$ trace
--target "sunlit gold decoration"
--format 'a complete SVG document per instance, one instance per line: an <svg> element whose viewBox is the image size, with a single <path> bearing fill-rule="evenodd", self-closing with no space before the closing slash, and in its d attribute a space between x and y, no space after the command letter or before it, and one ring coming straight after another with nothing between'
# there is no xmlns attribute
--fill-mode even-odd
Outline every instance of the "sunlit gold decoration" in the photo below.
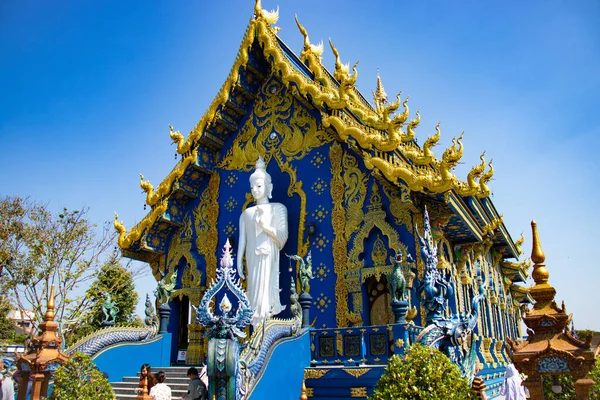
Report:
<svg viewBox="0 0 600 400"><path fill-rule="evenodd" d="M407 313L405 319L407 322L408 323L412 322L416 316L417 316L418 312L417 308L414 306L410 308Z"/></svg>
<svg viewBox="0 0 600 400"><path fill-rule="evenodd" d="M380 235L378 235L374 243L373 248L371 255L371 258L375 266L382 266L386 263L388 258L388 254L387 249Z"/></svg>
<svg viewBox="0 0 600 400"><path fill-rule="evenodd" d="M372 188L372 202L367 213L364 217L363 223L358 227L358 231L353 240L352 248L349 254L349 264L357 268L364 268L364 258L362 261L359 256L364 252L364 243L373 228L378 228L388 240L388 245L394 249L402 249L404 254L408 254L406 246L400 242L398 234L394 228L385 220L386 216L386 212L381 208L381 204L377 205L373 200L377 199L381 200L379 193L378 185L374 182Z"/></svg>
<svg viewBox="0 0 600 400"><path fill-rule="evenodd" d="M363 375L369 372L370 370L370 368L344 368L343 371L356 378L358 378Z"/></svg>
<svg viewBox="0 0 600 400"><path fill-rule="evenodd" d="M279 9L275 10L268 11L262 8L261 4L261 0L256 0L254 10L254 16L256 20L264 20L267 24L271 25L275 24L278 20L279 16Z"/></svg>
<svg viewBox="0 0 600 400"><path fill-rule="evenodd" d="M332 176L330 187L333 205L331 216L334 238L332 247L333 247L334 270L337 277L335 288L336 302L336 320L337 326L347 326L348 320L348 290L344 281L344 273L347 267L347 240L345 236L346 213L342 205L344 197L344 185L342 177L342 167L343 149L339 143L335 142L330 146L329 156L331 164L331 170Z"/></svg>
<svg viewBox="0 0 600 400"><path fill-rule="evenodd" d="M342 356L343 354L343 337L340 331L338 330L334 331L334 332L336 336L336 348L338 356Z"/></svg>
<svg viewBox="0 0 600 400"><path fill-rule="evenodd" d="M200 365L204 360L204 340L203 336L204 332L204 328L202 325L195 323L191 324L188 324L188 339L189 341L186 353L186 364L191 365Z"/></svg>
<svg viewBox="0 0 600 400"><path fill-rule="evenodd" d="M206 234L206 248L207 252L205 253L206 267L206 280L209 281L216 277L217 259L218 235L217 223L219 215L219 195L220 175L214 171L209 178L208 190L210 201L207 208L207 219L209 228Z"/></svg>
<svg viewBox="0 0 600 400"><path fill-rule="evenodd" d="M116 212L113 223L114 227L118 234L117 242L120 248L127 248L141 237L145 230L153 224L158 218L164 214L168 207L168 202L165 200L153 208L151 212L137 225L132 228L128 234L125 227L118 219L118 215Z"/></svg>
<svg viewBox="0 0 600 400"><path fill-rule="evenodd" d="M367 396L367 391L366 387L351 387L350 390L350 397L355 398L366 398Z"/></svg>
<svg viewBox="0 0 600 400"><path fill-rule="evenodd" d="M315 369L308 369L308 368L304 370L304 379L319 379L329 372L329 369L321 369L323 368Z"/></svg>
<svg viewBox="0 0 600 400"><path fill-rule="evenodd" d="M345 230L345 236L348 241L351 235L361 223L364 217L363 208L366 196L368 178L359 167L356 157L344 152L342 159L342 163L344 186L344 200L346 208L347 220Z"/></svg>
<svg viewBox="0 0 600 400"><path fill-rule="evenodd" d="M390 211L394 217L396 224L405 226L409 232L413 232L413 222L411 216L416 213L418 213L418 209L414 205L410 196L410 192L405 185L399 184L397 186L393 186L385 182L382 186L384 194L385 194L389 201L389 207Z"/></svg>
<svg viewBox="0 0 600 400"><path fill-rule="evenodd" d="M522 246L524 242L525 239L524 234L522 231L520 237L515 243L515 247L517 250L518 255L522 254Z"/></svg>
<svg viewBox="0 0 600 400"><path fill-rule="evenodd" d="M402 348L404 345L404 340L400 339L397 339L395 342L395 346L399 348Z"/></svg>
<svg viewBox="0 0 600 400"><path fill-rule="evenodd" d="M140 173L140 186L146 194L146 203L151 206L153 206L163 199L166 195L170 193L173 183L181 177L190 164L194 163L197 158L197 147L192 152L179 162L171 172L166 176L155 191L151 182L144 180L144 176ZM172 127L170 127L170 128L172 132Z"/></svg>

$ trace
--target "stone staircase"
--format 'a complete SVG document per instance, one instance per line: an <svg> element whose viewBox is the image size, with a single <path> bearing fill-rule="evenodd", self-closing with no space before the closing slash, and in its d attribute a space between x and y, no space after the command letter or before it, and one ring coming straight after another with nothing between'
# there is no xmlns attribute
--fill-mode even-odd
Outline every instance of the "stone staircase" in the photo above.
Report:
<svg viewBox="0 0 600 400"><path fill-rule="evenodd" d="M166 373L166 379L165 383L171 388L172 394L172 398L176 399L180 398L187 393L187 390L189 379L186 374L189 366L184 367L167 367L161 368L153 367L152 370L153 374L162 371ZM139 383L139 371L136 376L124 377L122 382L112 382L110 383L116 396L117 400L135 399L137 395L135 391Z"/></svg>

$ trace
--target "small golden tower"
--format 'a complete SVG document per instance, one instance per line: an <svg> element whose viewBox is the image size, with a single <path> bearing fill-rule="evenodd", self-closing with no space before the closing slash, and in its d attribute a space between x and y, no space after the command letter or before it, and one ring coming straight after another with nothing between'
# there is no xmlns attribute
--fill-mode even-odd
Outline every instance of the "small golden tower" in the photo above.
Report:
<svg viewBox="0 0 600 400"><path fill-rule="evenodd" d="M524 383L529 390L532 400L543 400L542 375L571 375L575 383L577 399L589 399L589 388L594 382L585 378L589 371L593 368L595 361L594 353L591 348L591 336L585 342L573 337L568 327L572 318L572 314L567 315L564 301L560 309L554 300L556 289L548 283L549 273L544 263L545 257L539 240L536 222L532 221L533 244L531 258L534 263L534 269L532 274L535 284L528 290L535 303L534 307L522 319L527 326L528 338L523 342L508 341L513 353L511 357L516 368L528 376Z"/></svg>
<svg viewBox="0 0 600 400"><path fill-rule="evenodd" d="M54 285L52 285L47 305L47 310L45 314L44 321L40 325L40 331L39 335L33 338L30 345L27 353L16 360L16 364L18 368L18 373L20 377L19 383L18 400L25 400L27 392L28 381L32 381L31 394L31 399L36 400L47 396L48 384L56 367L65 363L69 357L60 351L62 340L57 332L58 325L54 320L55 315L54 310Z"/></svg>

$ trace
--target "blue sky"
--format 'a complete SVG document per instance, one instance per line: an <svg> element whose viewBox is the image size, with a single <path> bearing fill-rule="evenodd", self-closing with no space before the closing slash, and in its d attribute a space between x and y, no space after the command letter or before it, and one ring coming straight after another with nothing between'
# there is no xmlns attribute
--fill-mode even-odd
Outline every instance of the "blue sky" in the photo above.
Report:
<svg viewBox="0 0 600 400"><path fill-rule="evenodd" d="M597 266L598 191L600 126L600 3L594 0L573 2L547 0L517 1L283 1L262 0L268 10L280 6L280 36L298 54L303 42L293 20L295 12L314 43L331 37L345 63L360 60L357 86L368 97L374 87L378 68L389 96L401 91L410 97L411 113L420 108L422 119L416 134L421 144L441 120L442 140L435 150L438 157L454 136L465 130L463 164L455 171L462 180L485 148L494 161L493 200L515 241L523 230L526 235L525 254L530 254L530 220L537 219L551 282L558 290L557 301L564 300L578 327L600 330L596 284L600 277ZM145 215L138 172L157 185L173 166L175 150L168 137L168 123L186 135L201 117L228 74L253 9L254 1L149 1L45 2L41 1L1 2L0 8L0 195L22 195L50 203L51 208L91 206L91 218L100 223L111 218L116 210L128 228ZM137 282L140 293L152 291L152 280L147 277ZM326 48L324 64L333 69L333 56Z"/></svg>

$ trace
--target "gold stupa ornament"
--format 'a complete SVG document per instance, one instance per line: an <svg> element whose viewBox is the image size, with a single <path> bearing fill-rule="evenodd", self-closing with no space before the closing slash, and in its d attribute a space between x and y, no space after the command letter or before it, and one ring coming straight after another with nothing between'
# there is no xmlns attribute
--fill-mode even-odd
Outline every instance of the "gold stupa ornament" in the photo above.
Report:
<svg viewBox="0 0 600 400"><path fill-rule="evenodd" d="M572 314L567 314L564 301L560 308L555 301L556 290L549 282L549 273L545 263L545 256L539 240L536 221L531 221L533 241L531 259L534 263L532 277L535 283L528 291L535 302L535 306L524 315L523 320L527 327L528 338L524 341L518 343L508 338L508 343L512 350L512 361L518 370L528 376L524 383L530 391L532 400L543 399L542 376L553 375L572 375L578 399L589 399L589 388L594 382L585 378L596 362L594 352L591 348L591 336L585 341L580 340L572 335L569 326L572 319Z"/></svg>
<svg viewBox="0 0 600 400"><path fill-rule="evenodd" d="M48 385L54 371L58 366L63 364L70 358L60 350L62 341L61 337L57 334L58 325L54 320L55 315L54 308L54 285L52 285L47 305L47 310L44 317L44 321L40 325L40 333L33 338L26 354L18 358L16 362L20 375L18 400L24 400L27 392L28 381L31 381L31 399L38 399L47 397Z"/></svg>

